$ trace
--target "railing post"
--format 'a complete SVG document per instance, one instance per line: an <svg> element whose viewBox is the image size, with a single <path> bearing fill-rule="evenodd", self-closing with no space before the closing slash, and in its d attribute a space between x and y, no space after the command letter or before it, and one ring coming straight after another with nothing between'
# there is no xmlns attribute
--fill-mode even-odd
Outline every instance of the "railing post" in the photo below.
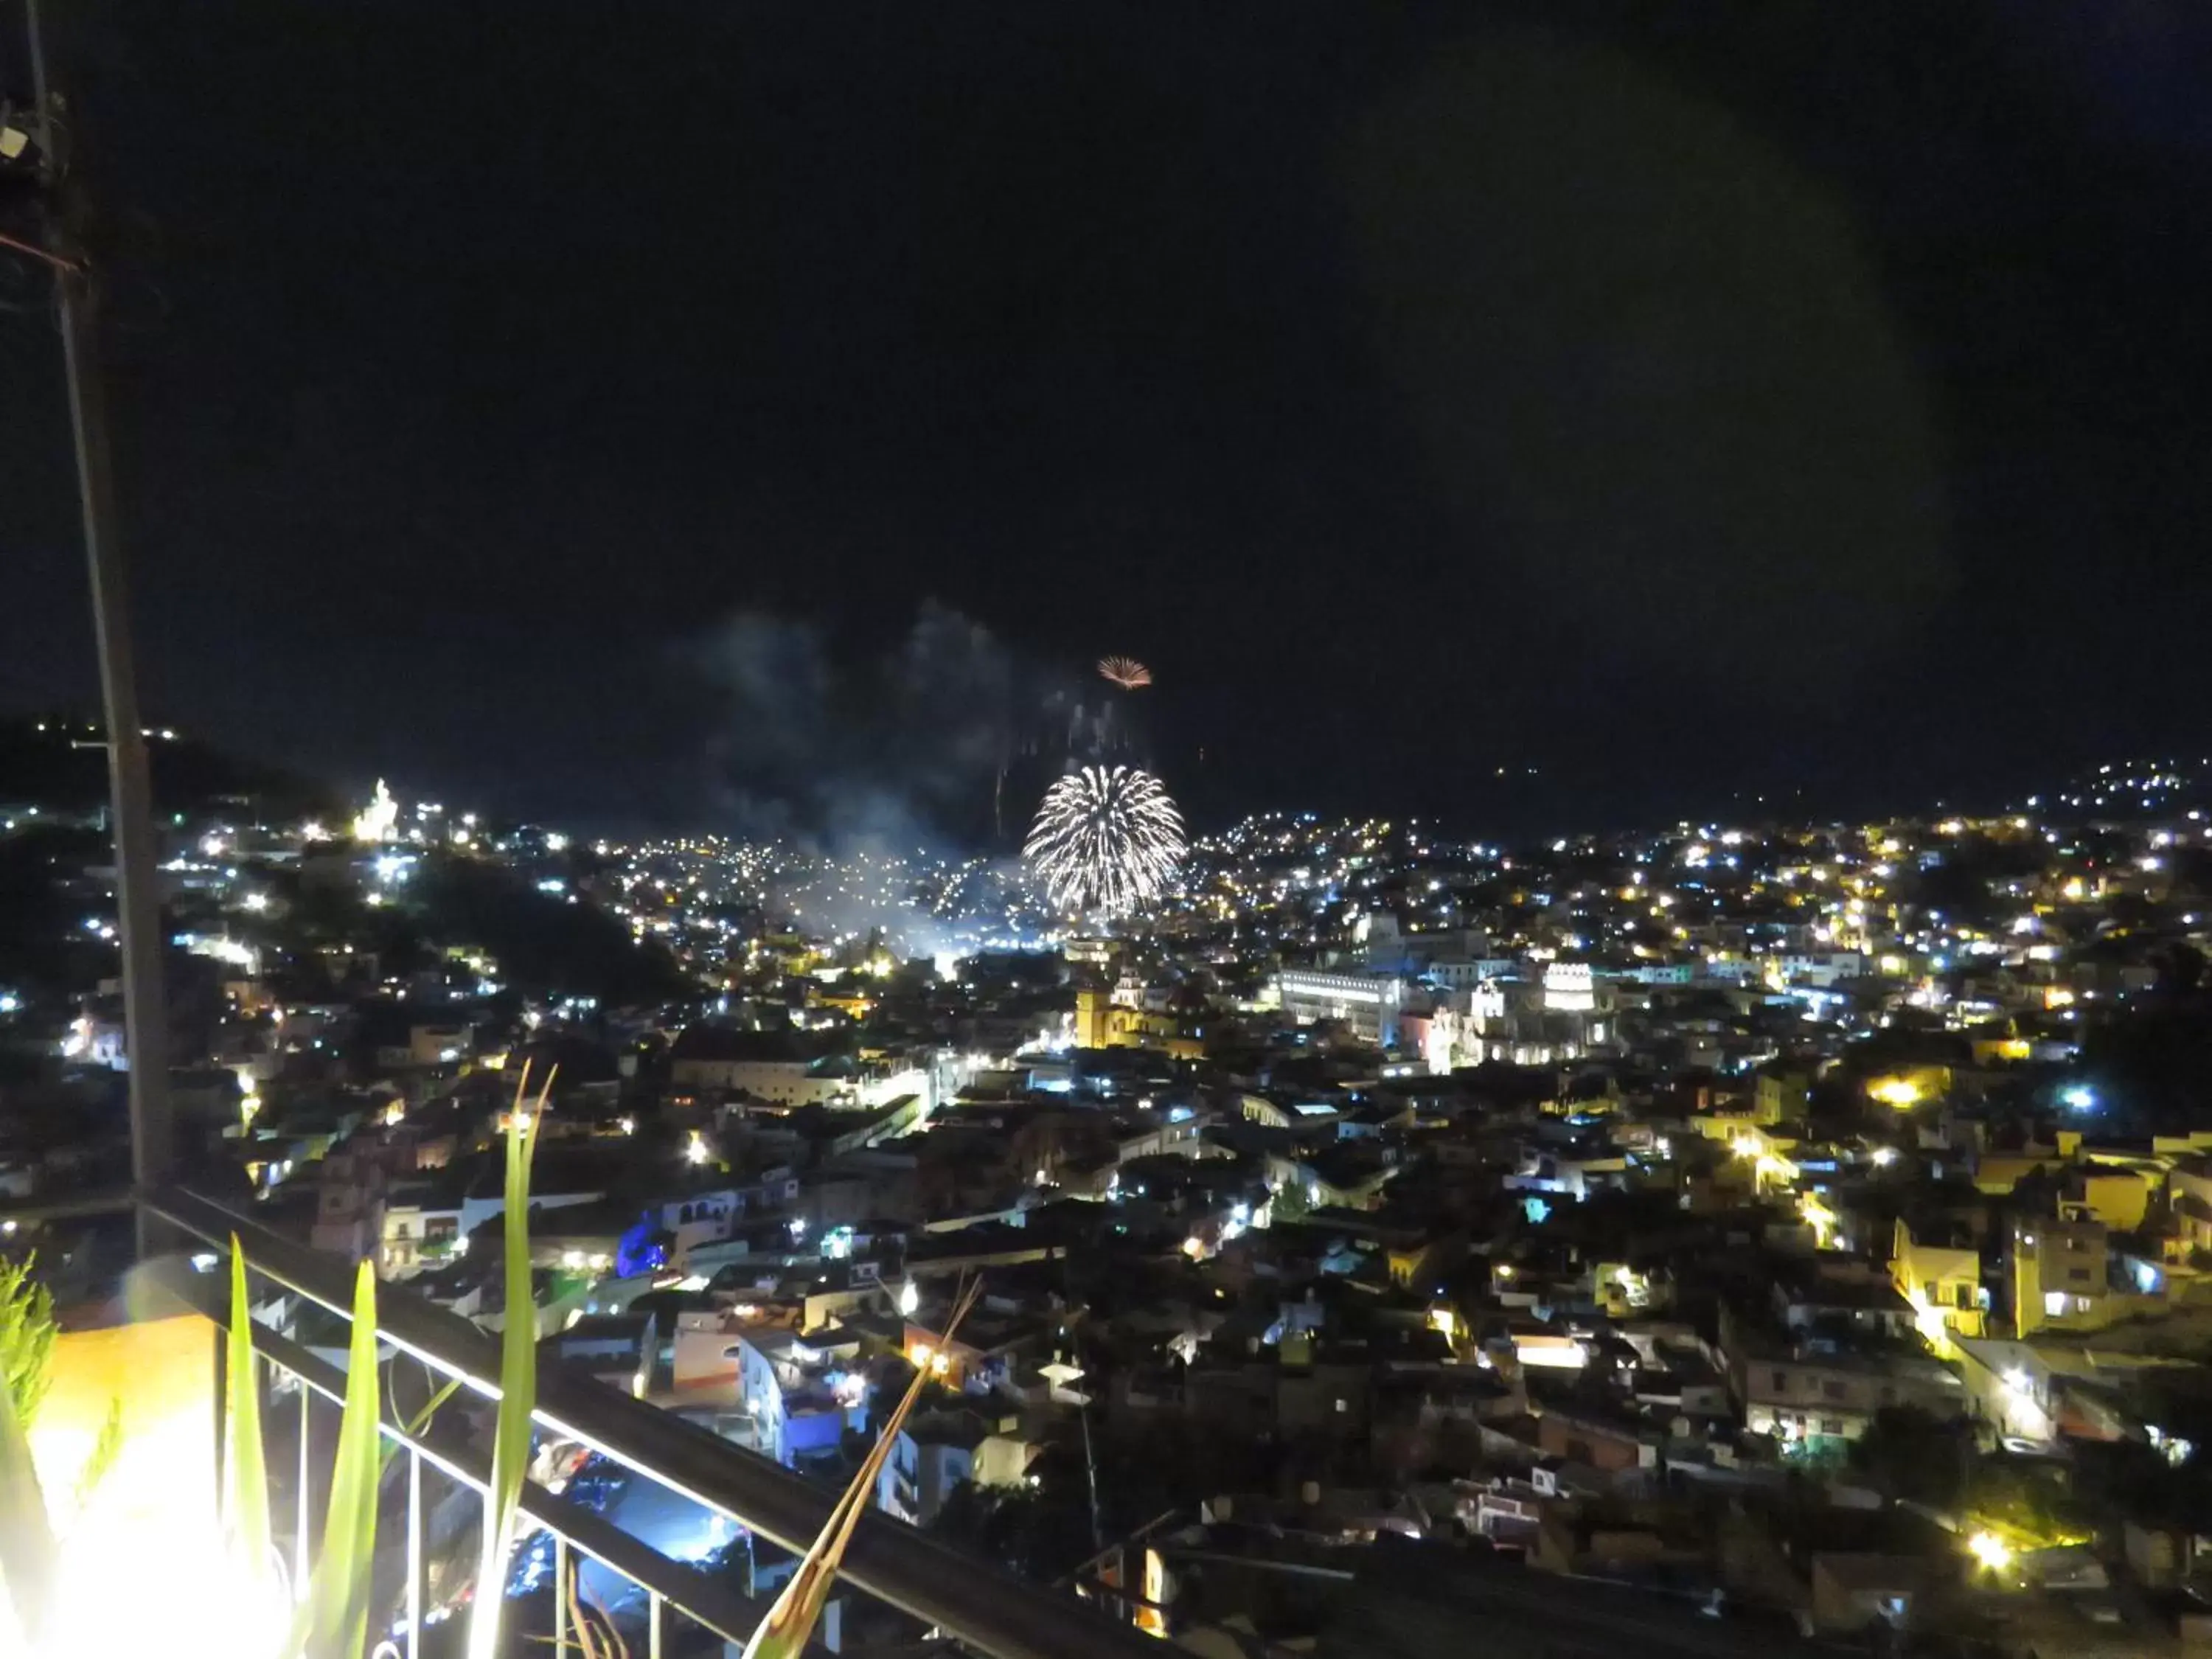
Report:
<svg viewBox="0 0 2212 1659"><path fill-rule="evenodd" d="M420 1659L423 1608L423 1528L421 1454L411 1443L408 1447L409 1470L407 1505L406 1589L405 1601L408 1624L407 1659Z"/></svg>
<svg viewBox="0 0 2212 1659"><path fill-rule="evenodd" d="M569 1596L571 1592L568 1543L564 1535L555 1533L553 1574L555 1586L553 1643L554 1659L560 1659L567 1646Z"/></svg>
<svg viewBox="0 0 2212 1659"><path fill-rule="evenodd" d="M300 1401L299 1448L293 1590L295 1598L304 1596L310 1576L309 1552L311 1413L313 1392L304 1376L297 1379Z"/></svg>
<svg viewBox="0 0 2212 1659"><path fill-rule="evenodd" d="M228 1331L222 1324L216 1324L213 1328L213 1439L216 1490L220 1496L224 1491L227 1446L228 1346ZM228 1523L232 1518L219 1509L222 1522Z"/></svg>
<svg viewBox="0 0 2212 1659"><path fill-rule="evenodd" d="M556 1612L548 1626L565 1659L594 1620L571 1595L570 1573L589 1559L639 1585L647 1597L647 1630L636 1659L666 1659L696 1626L740 1648L757 1620L757 1537L806 1537L805 1482L729 1449L620 1395L570 1386L556 1367L544 1378L538 1425L586 1444L633 1474L738 1522L746 1533L746 1593L667 1558L569 1496L526 1486L525 1511L555 1538ZM1131 1627L1134 1541L1116 1565L1115 1582L1080 1587L1091 1606L1054 1600L979 1566L969 1585L963 1558L932 1540L864 1523L848 1565L859 1585L957 1639L967 1650L1016 1659L1140 1659L1153 1645ZM187 1193L164 1188L150 1208L217 1249L233 1237L253 1243L248 1263L259 1282L282 1294L291 1320L246 1327L257 1360L240 1378L225 1347L216 1357L216 1375L276 1413L282 1390L270 1376L290 1377L301 1390L295 1539L288 1562L301 1589L313 1576L316 1395L340 1403L345 1373L300 1340L308 1305L343 1316L350 1304L343 1267ZM383 1430L407 1444L410 1462L404 1534L408 1583L401 1597L410 1635L382 1644L382 1659L426 1659L447 1644L420 1633L429 1608L428 1505L424 1467L448 1479L457 1503L484 1493L486 1473L470 1455L445 1449L442 1435L420 1445L403 1424L387 1420ZM498 1352L489 1340L459 1320L395 1291L379 1312L380 1336L479 1392L489 1393ZM179 1286L215 1324L226 1320L219 1285L204 1279ZM219 1462L228 1461L228 1422L217 1422Z"/></svg>

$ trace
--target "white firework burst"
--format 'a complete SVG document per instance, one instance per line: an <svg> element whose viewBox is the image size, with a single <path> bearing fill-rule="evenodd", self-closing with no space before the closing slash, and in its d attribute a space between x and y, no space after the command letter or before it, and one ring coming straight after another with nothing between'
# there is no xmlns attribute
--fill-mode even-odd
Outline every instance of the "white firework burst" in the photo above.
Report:
<svg viewBox="0 0 2212 1659"><path fill-rule="evenodd" d="M1157 777L1140 769L1087 766L1057 781L1044 796L1024 850L1054 906L1073 911L1120 915L1159 896L1187 848L1179 811Z"/></svg>

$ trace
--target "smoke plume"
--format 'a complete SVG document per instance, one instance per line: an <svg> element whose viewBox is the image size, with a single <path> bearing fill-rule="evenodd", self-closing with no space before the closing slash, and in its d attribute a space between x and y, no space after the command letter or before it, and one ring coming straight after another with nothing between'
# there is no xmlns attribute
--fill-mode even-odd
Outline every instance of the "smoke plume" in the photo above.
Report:
<svg viewBox="0 0 2212 1659"><path fill-rule="evenodd" d="M851 665L835 661L821 630L811 623L762 612L736 614L695 647L691 655L726 704L710 751L715 793L734 834L755 839L785 839L840 854L867 848L902 854L924 848L975 846L991 831L994 797L1017 748L1017 673L1010 654L985 627L934 600L926 602L897 647L878 659Z"/></svg>

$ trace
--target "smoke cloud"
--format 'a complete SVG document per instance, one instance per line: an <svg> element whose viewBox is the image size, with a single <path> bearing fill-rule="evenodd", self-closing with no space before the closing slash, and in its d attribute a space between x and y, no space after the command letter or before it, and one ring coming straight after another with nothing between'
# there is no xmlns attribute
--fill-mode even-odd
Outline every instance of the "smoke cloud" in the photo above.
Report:
<svg viewBox="0 0 2212 1659"><path fill-rule="evenodd" d="M694 647L691 658L725 701L724 717L710 746L714 792L734 833L756 839L786 839L840 854L866 849L891 854L981 844L993 834L994 801L1019 747L1020 676L1008 650L981 624L934 600L924 603L906 636L883 659L853 665L835 662L820 629L805 621L753 611L735 615Z"/></svg>

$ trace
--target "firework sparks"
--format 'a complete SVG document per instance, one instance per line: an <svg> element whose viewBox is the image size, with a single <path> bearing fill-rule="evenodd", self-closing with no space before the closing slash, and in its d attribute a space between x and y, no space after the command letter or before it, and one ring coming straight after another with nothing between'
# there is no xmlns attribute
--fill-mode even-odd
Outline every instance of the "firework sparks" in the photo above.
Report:
<svg viewBox="0 0 2212 1659"><path fill-rule="evenodd" d="M1087 766L1059 780L1045 795L1024 849L1054 905L1072 910L1119 915L1159 896L1186 848L1180 812L1156 776L1136 768Z"/></svg>
<svg viewBox="0 0 2212 1659"><path fill-rule="evenodd" d="M1099 659L1097 670L1103 678L1127 690L1133 690L1152 684L1152 676L1148 667L1133 658L1117 655L1109 655Z"/></svg>

